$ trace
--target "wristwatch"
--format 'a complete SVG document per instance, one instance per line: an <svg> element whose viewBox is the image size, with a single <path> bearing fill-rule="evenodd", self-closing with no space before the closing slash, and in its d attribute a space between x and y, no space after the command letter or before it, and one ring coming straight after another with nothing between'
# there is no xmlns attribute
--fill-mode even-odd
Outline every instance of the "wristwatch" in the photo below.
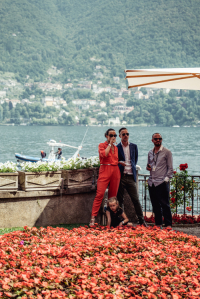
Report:
<svg viewBox="0 0 200 299"><path fill-rule="evenodd" d="M109 144L107 145L111 147L111 144Z"/></svg>
<svg viewBox="0 0 200 299"><path fill-rule="evenodd" d="M122 221L123 226L124 225L124 221Z"/></svg>

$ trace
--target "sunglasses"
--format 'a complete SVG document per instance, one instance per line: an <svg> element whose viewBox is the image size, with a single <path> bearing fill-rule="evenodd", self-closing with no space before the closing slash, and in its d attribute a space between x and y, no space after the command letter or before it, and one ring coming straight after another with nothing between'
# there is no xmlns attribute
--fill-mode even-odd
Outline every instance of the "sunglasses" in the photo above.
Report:
<svg viewBox="0 0 200 299"><path fill-rule="evenodd" d="M129 133L122 133L122 136L126 136L124 135L129 136Z"/></svg>
<svg viewBox="0 0 200 299"><path fill-rule="evenodd" d="M160 141L163 139L161 138L154 138L155 141L159 140Z"/></svg>
<svg viewBox="0 0 200 299"><path fill-rule="evenodd" d="M117 137L117 134L111 134L108 136L112 138L113 137Z"/></svg>

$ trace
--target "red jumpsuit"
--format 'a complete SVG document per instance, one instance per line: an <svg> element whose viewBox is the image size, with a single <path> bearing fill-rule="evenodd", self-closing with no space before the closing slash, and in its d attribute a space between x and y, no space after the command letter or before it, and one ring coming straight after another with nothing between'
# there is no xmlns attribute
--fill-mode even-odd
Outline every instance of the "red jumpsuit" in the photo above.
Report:
<svg viewBox="0 0 200 299"><path fill-rule="evenodd" d="M93 203L92 212L92 216L97 216L104 196L105 191L109 184L108 198L114 197L117 196L118 189L120 181L120 171L118 165L118 149L115 145L114 148L114 153L113 155L111 148L107 156L105 156L105 150L108 146L108 142L107 141L99 144L99 154L100 162L99 177L97 183L97 189L96 196Z"/></svg>

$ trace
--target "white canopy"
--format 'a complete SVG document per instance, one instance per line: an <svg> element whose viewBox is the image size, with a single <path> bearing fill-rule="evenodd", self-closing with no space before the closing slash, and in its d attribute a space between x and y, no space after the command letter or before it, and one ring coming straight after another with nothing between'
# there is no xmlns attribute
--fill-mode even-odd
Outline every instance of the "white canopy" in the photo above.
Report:
<svg viewBox="0 0 200 299"><path fill-rule="evenodd" d="M167 68L165 69L145 69L125 70L126 76L127 81L128 79L128 88L141 87L161 88L178 89L196 90L200 90L200 68Z"/></svg>

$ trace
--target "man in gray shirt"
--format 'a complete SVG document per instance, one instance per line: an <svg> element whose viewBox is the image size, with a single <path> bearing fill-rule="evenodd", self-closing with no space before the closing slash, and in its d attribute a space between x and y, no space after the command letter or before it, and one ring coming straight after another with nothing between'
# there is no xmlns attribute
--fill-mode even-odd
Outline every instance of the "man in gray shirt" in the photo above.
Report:
<svg viewBox="0 0 200 299"><path fill-rule="evenodd" d="M172 218L170 206L169 201L169 181L173 175L173 164L172 155L171 151L166 148L162 146L162 136L158 133L154 133L152 136L152 141L154 144L154 148L149 151L148 155L147 170L150 171L150 176L148 181L149 193L153 208L153 211L155 215L155 222L157 226L162 226L162 217L164 217L165 226L172 226Z"/></svg>

